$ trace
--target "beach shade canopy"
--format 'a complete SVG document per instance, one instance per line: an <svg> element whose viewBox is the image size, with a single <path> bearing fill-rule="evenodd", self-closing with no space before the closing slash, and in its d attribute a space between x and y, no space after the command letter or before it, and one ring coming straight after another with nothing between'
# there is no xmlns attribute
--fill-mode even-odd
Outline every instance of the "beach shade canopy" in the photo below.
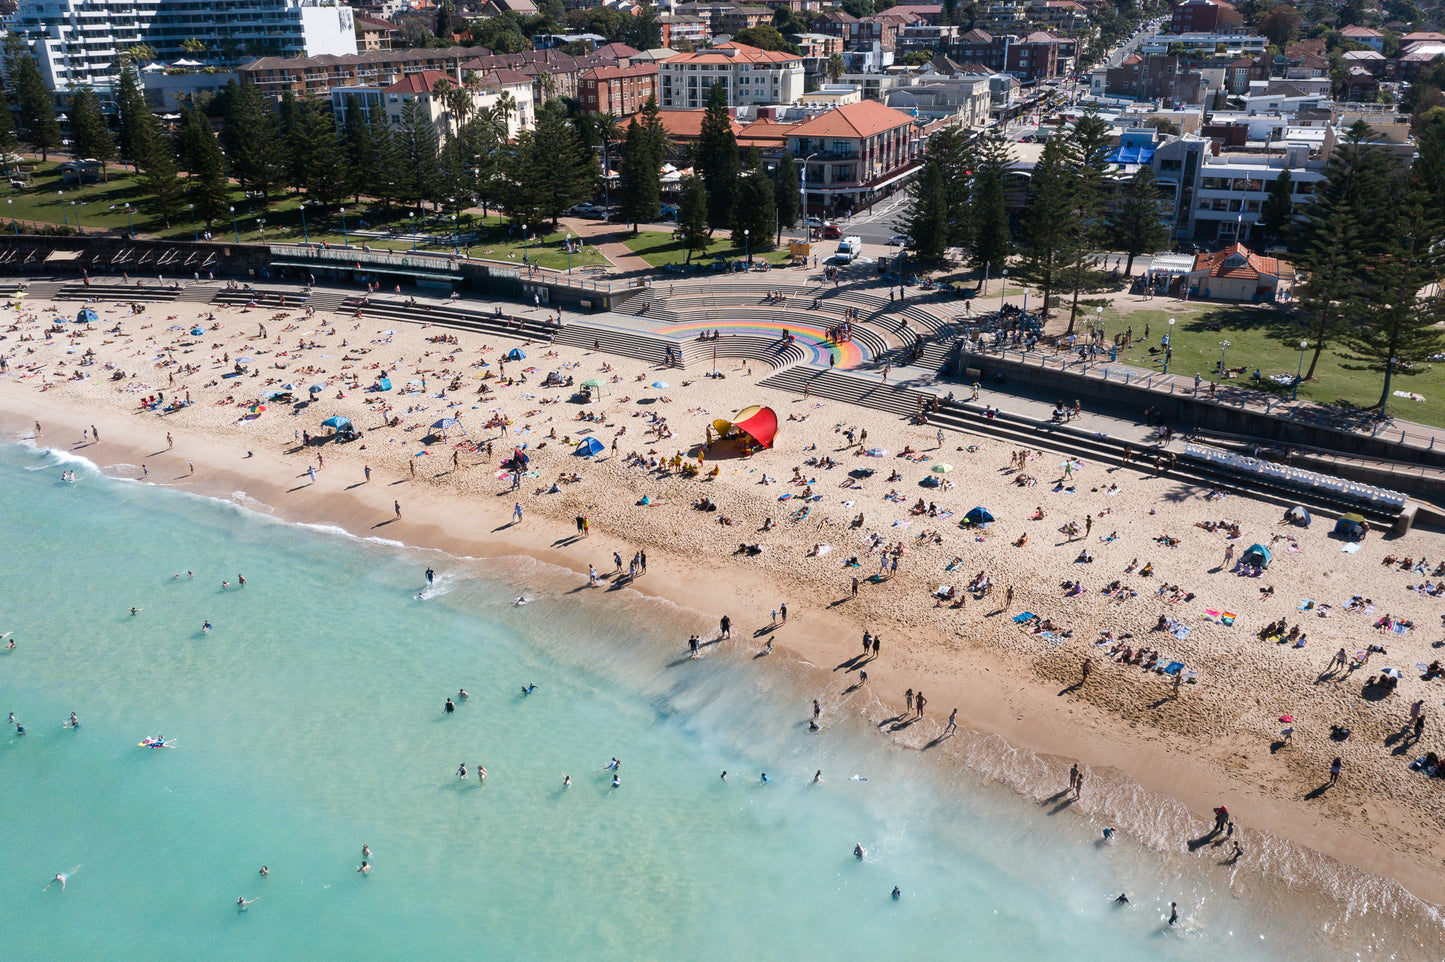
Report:
<svg viewBox="0 0 1445 962"><path fill-rule="evenodd" d="M951 472L953 469L953 465L940 462L933 465L931 469L933 472L942 474Z"/></svg>
<svg viewBox="0 0 1445 962"><path fill-rule="evenodd" d="M75 319L76 323L96 323L99 319L95 311L87 307L81 309L78 313Z"/></svg>
<svg viewBox="0 0 1445 962"><path fill-rule="evenodd" d="M605 449L605 445L597 437L588 437L579 443L576 448L574 453L584 457L590 457L602 453Z"/></svg>
<svg viewBox="0 0 1445 962"><path fill-rule="evenodd" d="M658 381L652 383L651 387L658 389L666 389L670 387L669 383L662 381Z"/></svg>
<svg viewBox="0 0 1445 962"><path fill-rule="evenodd" d="M995 520L993 515L985 508L981 506L977 506L966 513L964 520L971 525L980 526L989 524Z"/></svg>
<svg viewBox="0 0 1445 962"><path fill-rule="evenodd" d="M269 400L276 398L289 393L289 391L282 389L275 389L264 392L260 395L262 399Z"/></svg>
<svg viewBox="0 0 1445 962"><path fill-rule="evenodd" d="M319 383L308 388L309 393L313 395L319 394L324 390L324 386Z"/></svg>
<svg viewBox="0 0 1445 962"><path fill-rule="evenodd" d="M205 332L204 329L198 326L191 329L190 334L193 336L203 336Z"/></svg>
<svg viewBox="0 0 1445 962"><path fill-rule="evenodd" d="M329 418L323 421L322 425L326 427L330 427L337 431L344 429L348 429L352 427L352 420L343 416L338 415Z"/></svg>
<svg viewBox="0 0 1445 962"><path fill-rule="evenodd" d="M603 380L596 378L592 378L582 382L582 386L591 388L603 386Z"/></svg>
<svg viewBox="0 0 1445 962"><path fill-rule="evenodd" d="M515 361L526 359L526 354L518 348L514 348L506 355L505 359Z"/></svg>
<svg viewBox="0 0 1445 962"><path fill-rule="evenodd" d="M1307 509L1302 506L1297 505L1288 509L1285 514L1285 521L1297 526L1308 527L1312 521L1311 516Z"/></svg>
<svg viewBox="0 0 1445 962"><path fill-rule="evenodd" d="M382 392L391 390L392 385L390 379L383 377L378 380L378 386Z"/></svg>
<svg viewBox="0 0 1445 962"><path fill-rule="evenodd" d="M1334 534L1357 540L1364 536L1365 530L1362 517L1356 514L1343 516L1335 523Z"/></svg>
<svg viewBox="0 0 1445 962"><path fill-rule="evenodd" d="M266 411L266 407L264 404L257 403L250 406L249 413L258 416Z"/></svg>
<svg viewBox="0 0 1445 962"><path fill-rule="evenodd" d="M438 420L431 425L432 430L440 430L444 439L448 430L459 429L465 434L465 429L457 418L450 417L446 417Z"/></svg>
<svg viewBox="0 0 1445 962"><path fill-rule="evenodd" d="M1357 513L1348 513L1341 516L1341 520L1345 520L1359 524L1363 524L1365 520L1363 516Z"/></svg>
<svg viewBox="0 0 1445 962"><path fill-rule="evenodd" d="M1260 544L1254 544L1244 551L1241 559L1244 564L1251 565L1257 565L1266 569L1272 561L1272 553L1264 546Z"/></svg>
<svg viewBox="0 0 1445 962"><path fill-rule="evenodd" d="M254 363L254 358L247 356L243 356L235 359L235 363L241 365L246 365Z"/></svg>
<svg viewBox="0 0 1445 962"><path fill-rule="evenodd" d="M733 427L749 436L764 448L771 448L776 438L778 430L778 421L776 413L770 408L765 406L754 406L740 411L733 421Z"/></svg>

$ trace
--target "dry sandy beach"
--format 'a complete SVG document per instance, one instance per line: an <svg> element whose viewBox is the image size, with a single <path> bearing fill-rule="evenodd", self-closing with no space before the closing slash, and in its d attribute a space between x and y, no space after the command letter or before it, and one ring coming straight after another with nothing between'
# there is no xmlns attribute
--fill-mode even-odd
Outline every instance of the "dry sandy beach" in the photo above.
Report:
<svg viewBox="0 0 1445 962"><path fill-rule="evenodd" d="M1381 564L1386 555L1445 561L1445 537L1419 529L1399 541L1370 535L1353 555L1328 536L1334 518L1317 518L1309 529L1283 525L1278 507L1183 485L1152 472L1075 463L1061 486L1062 457L1030 451L1023 472L1038 483L1020 487L1011 447L977 436L909 425L887 414L757 388L767 368L726 361L720 380L585 351L433 328L262 308L96 305L98 324L74 324L76 305L25 301L6 309L0 411L9 437L74 451L122 475L261 506L286 519L335 524L351 532L478 557L527 554L587 576L589 563L607 578L595 594L578 592L579 604L603 604L619 553L624 576L634 552L647 551L647 573L628 586L733 622L732 640L709 648L708 657L751 657L772 639L773 655L813 664L825 713L855 711L877 719L880 737L953 756L1041 801L1055 799L1076 760L1086 775L1076 813L1177 853L1208 830L1214 805L1228 805L1249 867L1329 889L1340 861L1394 879L1428 902L1445 902L1438 781L1409 770L1408 762L1445 744L1445 680L1423 681L1417 666L1442 658L1442 600L1410 589L1445 579ZM755 402L773 406L782 424L776 447L745 458L730 442L708 451L702 479L636 462L695 452L709 424ZM1198 673L1176 691L1170 677L1109 658L1100 633ZM1224 554L1277 538L1273 565L1258 579L1230 573ZM571 403L572 388L542 388L547 372L610 381L599 403ZM302 446L300 432L329 437L323 419L347 416L364 435L359 441ZM323 387L303 406L272 402L251 416L263 393L287 384ZM1303 648L1257 637L1261 627L1281 618L1308 636ZM532 460L517 492L499 465L522 443ZM1425 701L1425 730L1418 742L1400 736L1413 701ZM1337 649L1354 653L1381 646L1362 667L1328 671ZM142 412L141 400L159 393L192 404L172 413ZM904 725L904 690L927 693L926 717ZM1404 673L1393 695L1364 688L1385 665ZM974 505L985 505L997 520L982 532L959 526ZM467 433L427 442L431 423L457 417ZM883 546L902 546L896 574L877 580ZM575 457L574 445L590 433L607 447L596 459ZM1053 623L1052 635L1037 634L1012 619L1027 611ZM882 637L879 657L856 661L865 629ZM996 735L1029 754L1025 763L1003 765ZM863 456L844 432L862 430L885 457ZM1372 627L1385 614L1414 623L1401 633ZM986 596L962 591L982 571L994 586ZM1239 525L1238 540L1199 525L1224 521ZM1334 756L1344 758L1339 783L1322 791ZM1195 856L1220 862L1228 849L1204 844ZM935 600L939 586L953 586L966 602ZM1353 595L1371 599L1370 612L1344 610ZM964 732L941 739L952 708ZM514 346L529 352L525 362L500 363ZM1154 630L1162 615L1188 631ZM1343 743L1330 738L1332 724L1353 731ZM576 538L577 516L588 517L589 537ZM369 391L384 372L394 389ZM787 623L767 630L784 602ZM909 513L920 498L937 513Z"/></svg>

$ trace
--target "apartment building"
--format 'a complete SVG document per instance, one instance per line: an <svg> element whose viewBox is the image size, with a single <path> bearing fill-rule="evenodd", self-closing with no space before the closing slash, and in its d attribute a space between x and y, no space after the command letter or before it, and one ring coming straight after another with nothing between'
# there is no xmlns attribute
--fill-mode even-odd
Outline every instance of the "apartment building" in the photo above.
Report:
<svg viewBox="0 0 1445 962"><path fill-rule="evenodd" d="M137 45L150 46L163 62L187 58L214 64L231 64L247 56L270 53L286 56L346 55L358 52L353 9L321 0L48 0L21 0L14 14L4 21L9 32L28 46L48 87L57 92L84 85L107 95L119 78L116 65L120 54ZM187 49L193 40L206 45L204 54Z"/></svg>
<svg viewBox="0 0 1445 962"><path fill-rule="evenodd" d="M1174 7L1170 16L1169 32L1173 34L1242 32L1243 27L1243 15L1231 5L1221 0L1186 0Z"/></svg>
<svg viewBox="0 0 1445 962"><path fill-rule="evenodd" d="M943 120L973 128L982 127L988 123L992 101L990 80L988 76L966 76L952 78L922 77L912 86L896 87L887 93L885 103L889 106L921 121Z"/></svg>
<svg viewBox="0 0 1445 962"><path fill-rule="evenodd" d="M657 92L658 67L656 63L647 62L624 66L594 67L580 73L578 79L578 97L582 111L588 113L609 113L615 116L626 116L639 112Z"/></svg>
<svg viewBox="0 0 1445 962"><path fill-rule="evenodd" d="M423 71L407 75L396 83L380 87L349 87L332 89L330 98L334 115L344 124L348 101L354 98L360 107L363 116L368 122L377 110L382 111L389 125L400 126L408 104L416 101L435 129L440 143L454 135L457 122L445 100L434 93L438 81L444 79L452 84L454 78L441 71ZM505 102L509 139L534 125L535 115L531 78L514 71L495 71L487 75L474 77L474 83L466 88L470 95L469 117L484 109L493 108Z"/></svg>
<svg viewBox="0 0 1445 962"><path fill-rule="evenodd" d="M681 54L659 62L659 105L670 108L697 108L706 106L709 93L714 84L721 83L727 91L729 106L790 103L798 99L804 91L803 57L780 51L766 51L743 44L726 43L705 50Z"/></svg>
<svg viewBox="0 0 1445 962"><path fill-rule="evenodd" d="M806 196L810 209L843 212L867 205L902 188L915 172L925 143L920 130L910 115L874 101L864 101L836 108L793 127L787 135L788 150L806 169Z"/></svg>

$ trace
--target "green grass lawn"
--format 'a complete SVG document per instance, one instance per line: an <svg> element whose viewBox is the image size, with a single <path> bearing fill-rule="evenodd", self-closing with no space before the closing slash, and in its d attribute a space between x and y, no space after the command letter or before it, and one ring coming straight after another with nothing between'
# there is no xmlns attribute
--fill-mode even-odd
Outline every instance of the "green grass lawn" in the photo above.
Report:
<svg viewBox="0 0 1445 962"><path fill-rule="evenodd" d="M309 203L303 215L300 196L276 196L267 206L237 189L233 191L234 223L228 214L211 225L212 239L286 243L302 241L365 244L378 249L412 250L412 239L386 239L356 234L357 230L376 231L392 227L409 235L413 228L429 236L414 243L417 250L437 252L451 250L452 218L428 210L424 216L408 217L406 208L365 203L358 206L346 203L325 209ZM6 188L5 219L53 224L73 229L126 231L133 228L138 236L177 240L193 240L208 228L203 221L192 225L188 210L170 224L141 210L144 196L136 173L114 164L105 182L63 186L58 161L35 165L33 186L25 189ZM522 243L519 230L510 234L503 218L463 213L458 220L461 232L475 231L479 236L470 244L473 256L520 262L524 252L544 267L566 270L569 260L564 247L567 231L552 232ZM570 258L572 268L609 264L595 247L586 246Z"/></svg>
<svg viewBox="0 0 1445 962"><path fill-rule="evenodd" d="M623 243L631 250L655 267L684 263L688 256L680 241L674 239L670 232L642 231L624 239ZM716 257L742 259L745 255L743 248L733 246L729 235L719 233L714 237L705 253L693 255L692 263L706 265ZM779 249L766 252L752 251L753 261L765 260L774 265L787 263L790 257L786 244Z"/></svg>
<svg viewBox="0 0 1445 962"><path fill-rule="evenodd" d="M1172 316L1176 320L1170 373L1192 378L1197 373L1206 381L1215 380L1222 349L1227 369L1245 368L1244 374L1227 382L1234 388L1256 387L1289 399L1293 388L1267 380L1272 375L1294 376L1300 365L1300 341L1306 339L1298 323L1299 312L1266 306L1240 306L1170 301L1168 308L1139 310L1121 314L1106 307L1102 316L1109 337L1132 326L1135 346L1120 353L1120 359L1139 367L1162 370L1162 354L1149 354L1149 348L1157 348ZM1299 398L1331 405L1354 408L1371 408L1378 400L1384 375L1349 359L1344 352L1328 346L1320 358L1314 378L1300 383ZM1437 363L1413 376L1396 375L1391 388L1423 395L1424 402L1391 396L1387 412L1398 418L1445 427L1445 363ZM1309 368L1313 347L1304 353L1304 369ZM1263 381L1257 385L1249 377L1258 368ZM1142 340L1146 322L1150 330L1148 342Z"/></svg>

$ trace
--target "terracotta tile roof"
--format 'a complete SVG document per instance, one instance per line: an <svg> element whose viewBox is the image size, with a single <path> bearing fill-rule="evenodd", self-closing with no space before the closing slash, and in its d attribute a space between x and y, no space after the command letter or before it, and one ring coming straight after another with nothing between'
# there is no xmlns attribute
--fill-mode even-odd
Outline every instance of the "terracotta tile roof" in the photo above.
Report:
<svg viewBox="0 0 1445 962"><path fill-rule="evenodd" d="M410 93L415 94L430 93L437 80L446 79L450 83L455 84L453 77L446 72L438 70L426 70L407 75L397 82L383 89L386 93Z"/></svg>
<svg viewBox="0 0 1445 962"><path fill-rule="evenodd" d="M1340 31L1341 35L1347 37L1358 37L1379 38L1383 36L1380 31L1360 26L1352 25L1344 27Z"/></svg>
<svg viewBox="0 0 1445 962"><path fill-rule="evenodd" d="M579 74L579 80L608 80L635 77L654 76L658 73L657 64L649 62L624 67L620 66L599 67L591 68Z"/></svg>
<svg viewBox="0 0 1445 962"><path fill-rule="evenodd" d="M781 51L768 51L738 43L729 42L707 49L683 54L667 59L667 63L678 64L782 63L801 62L800 56ZM723 50L736 50L735 54L724 53Z"/></svg>
<svg viewBox="0 0 1445 962"><path fill-rule="evenodd" d="M913 123L909 115L872 100L866 100L833 109L794 127L793 134L806 137L863 138Z"/></svg>
<svg viewBox="0 0 1445 962"><path fill-rule="evenodd" d="M699 109L663 109L658 112L664 128L670 136L679 141L696 140L699 136L706 110ZM634 117L641 124L642 113L619 117L618 122L624 130ZM730 119L730 124L735 136L739 135L744 128L735 120Z"/></svg>
<svg viewBox="0 0 1445 962"><path fill-rule="evenodd" d="M1279 264L1278 259L1255 254L1240 244L1235 244L1217 252L1197 254L1192 273L1207 272L1211 277L1229 279L1257 279L1262 276L1278 278Z"/></svg>

